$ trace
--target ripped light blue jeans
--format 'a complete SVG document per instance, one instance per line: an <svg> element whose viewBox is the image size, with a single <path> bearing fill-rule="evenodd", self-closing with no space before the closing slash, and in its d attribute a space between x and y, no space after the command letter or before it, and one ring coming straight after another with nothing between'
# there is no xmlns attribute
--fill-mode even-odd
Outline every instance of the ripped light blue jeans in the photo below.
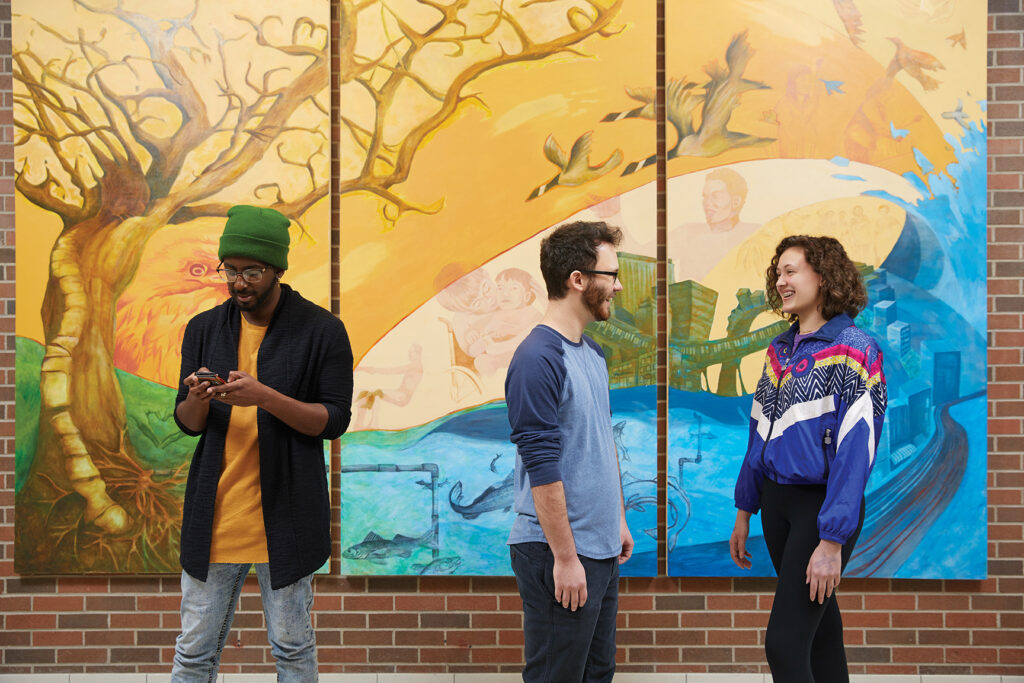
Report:
<svg viewBox="0 0 1024 683"><path fill-rule="evenodd" d="M212 683L216 681L221 654L231 626L240 591L251 564L210 563L207 581L199 581L183 571L181 579L182 596L181 607L182 632L177 638L171 679L173 683ZM317 662L315 636L311 622L312 592L312 574L278 590L272 590L268 563L257 563L255 567L262 597L263 609L272 653L275 659L278 681L286 683L311 683L317 681Z"/></svg>

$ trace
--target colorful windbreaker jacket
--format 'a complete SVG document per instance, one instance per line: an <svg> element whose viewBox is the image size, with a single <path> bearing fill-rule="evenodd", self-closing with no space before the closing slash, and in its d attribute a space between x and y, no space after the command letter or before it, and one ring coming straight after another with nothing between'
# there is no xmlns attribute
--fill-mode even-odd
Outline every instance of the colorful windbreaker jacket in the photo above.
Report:
<svg viewBox="0 0 1024 683"><path fill-rule="evenodd" d="M756 388L750 422L748 447L735 488L735 507L755 514L759 510L764 477L781 484L826 484L826 496L817 520L820 538L844 544L857 528L864 492L880 437L887 402L882 353L874 339L855 326L849 315L841 314L831 319L816 332L805 338L793 353L793 343L798 324L774 339L768 349L764 370Z"/></svg>

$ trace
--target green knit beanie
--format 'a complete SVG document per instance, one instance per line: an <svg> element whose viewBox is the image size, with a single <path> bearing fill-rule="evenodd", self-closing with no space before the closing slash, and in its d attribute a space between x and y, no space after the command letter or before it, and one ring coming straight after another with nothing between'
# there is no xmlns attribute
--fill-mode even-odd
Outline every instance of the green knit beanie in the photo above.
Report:
<svg viewBox="0 0 1024 683"><path fill-rule="evenodd" d="M285 271L288 267L287 258L290 240L288 229L291 220L277 210L246 205L236 205L228 210L226 223L219 243L218 258L223 261L226 257L249 257Z"/></svg>

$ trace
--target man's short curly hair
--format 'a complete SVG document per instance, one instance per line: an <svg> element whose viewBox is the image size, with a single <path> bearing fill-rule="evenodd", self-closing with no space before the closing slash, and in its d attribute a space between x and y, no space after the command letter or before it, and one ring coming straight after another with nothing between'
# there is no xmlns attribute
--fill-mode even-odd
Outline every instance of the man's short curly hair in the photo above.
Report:
<svg viewBox="0 0 1024 683"><path fill-rule="evenodd" d="M766 271L766 298L772 310L794 323L798 316L791 314L787 315L782 312L782 298L776 287L778 277L777 268L782 254L789 248L803 248L805 260L821 278L821 309L823 317L828 320L843 312L854 318L867 306L867 295L861 274L839 241L831 237L819 236L795 235L784 238L777 246L770 265Z"/></svg>

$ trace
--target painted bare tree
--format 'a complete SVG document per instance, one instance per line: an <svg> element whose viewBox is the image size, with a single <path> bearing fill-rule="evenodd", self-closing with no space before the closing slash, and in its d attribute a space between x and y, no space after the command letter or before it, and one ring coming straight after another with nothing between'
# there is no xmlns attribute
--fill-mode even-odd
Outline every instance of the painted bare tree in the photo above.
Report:
<svg viewBox="0 0 1024 683"><path fill-rule="evenodd" d="M304 17L286 28L278 17L236 16L233 26L216 27L214 41L192 25L201 0L186 17L160 19L126 10L120 0L112 10L73 0L77 10L106 16L112 25L129 29L145 49L130 55L107 28L70 34L38 22L36 29L56 38L67 49L55 59L33 52L32 39L14 49L16 145L20 153L15 186L26 199L61 218L63 226L52 251L43 311L45 343L38 442L32 469L17 499L16 570L23 573L77 571L174 571L177 567L181 472L162 480L140 466L126 428L125 406L112 361L116 301L136 274L147 240L164 226L225 215L233 197L248 197L297 219L330 190L322 152L329 145L325 126L308 125L311 109L327 115L329 54L328 28ZM465 92L470 82L492 69L570 51L592 35L611 36L610 24L624 0L565 2L526 0L513 12L502 2L411 0L401 17L378 0L339 0L338 73L342 87L356 85L368 99L368 118L341 117L343 169L336 193L368 192L380 198L385 219L392 225L407 211L437 212L442 205L415 206L393 188L408 178L417 152L429 136L477 96ZM304 186L296 192L246 173L266 156L305 174ZM356 50L360 23L370 18L390 36L377 54L362 55ZM387 127L410 98L428 100L414 121L405 116L400 135ZM240 70L234 43L250 44L250 53L272 51L274 60L246 57ZM305 138L301 159L288 154L294 135Z"/></svg>
<svg viewBox="0 0 1024 683"><path fill-rule="evenodd" d="M112 361L116 301L135 275L147 240L164 226L207 216L224 216L231 202L216 200L225 190L233 198L259 197L296 219L329 191L329 173L317 169L317 151L298 159L287 156L289 135L310 138L301 148L322 150L328 146L329 28L304 17L286 29L277 17L238 17L211 46L192 25L198 5L184 18L160 19L126 10L120 1L110 10L76 0L76 10L107 16L108 29L80 30L75 36L39 22L31 33L50 35L66 48L55 59L35 53L31 39L14 49L16 144L21 162L16 171L16 189L32 203L59 216L63 227L53 247L42 313L45 343L40 386L40 425L33 467L17 498L16 563L17 571L173 571L177 560L181 472L162 480L140 466L127 432L125 406ZM258 185L247 172L271 150L282 163L308 168L305 186L289 198L274 184ZM262 69L253 60L236 70L239 45L273 65ZM319 110L323 125L303 126L310 109ZM125 51L126 44L145 46L137 55ZM121 39L125 27L134 32L130 41Z"/></svg>
<svg viewBox="0 0 1024 683"><path fill-rule="evenodd" d="M379 198L385 222L392 227L405 212L437 213L443 206L443 197L426 206L411 202L392 189L409 177L415 155L429 137L467 105L486 106L480 94L467 92L467 87L486 72L515 64L541 60L562 53L582 54L580 44L592 36L608 38L618 32L612 25L625 0L524 0L518 3L507 0L410 0L404 4L415 11L400 15L378 0L341 0L340 70L343 135L339 143L342 158L356 156L360 161L359 171L340 181L337 193L368 192ZM374 34L389 37L376 55L362 56L355 51L360 27L372 28ZM403 111L425 112L411 121Z"/></svg>

